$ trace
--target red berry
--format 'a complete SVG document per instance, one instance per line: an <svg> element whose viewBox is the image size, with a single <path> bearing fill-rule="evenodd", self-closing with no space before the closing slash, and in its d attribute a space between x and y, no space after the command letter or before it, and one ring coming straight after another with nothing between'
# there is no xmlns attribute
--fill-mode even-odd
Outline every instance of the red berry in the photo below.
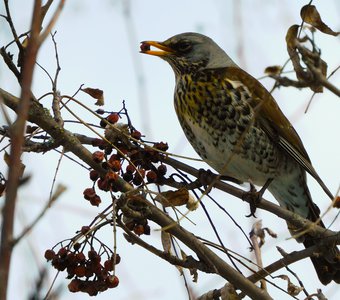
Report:
<svg viewBox="0 0 340 300"><path fill-rule="evenodd" d="M85 266L81 265L77 266L76 266L74 270L74 274L79 277L84 277L86 274L86 270Z"/></svg>
<svg viewBox="0 0 340 300"><path fill-rule="evenodd" d="M110 259L106 260L104 263L104 267L105 271L106 271L108 272L113 270L113 261Z"/></svg>
<svg viewBox="0 0 340 300"><path fill-rule="evenodd" d="M117 123L119 119L119 115L117 113L113 113L111 114L106 118L109 123L113 124Z"/></svg>
<svg viewBox="0 0 340 300"><path fill-rule="evenodd" d="M91 230L90 226L82 226L81 231L82 234L85 235Z"/></svg>
<svg viewBox="0 0 340 300"><path fill-rule="evenodd" d="M87 188L83 191L83 195L86 200L89 200L95 197L96 195L96 193L94 189L92 188Z"/></svg>
<svg viewBox="0 0 340 300"><path fill-rule="evenodd" d="M164 176L166 174L167 170L167 169L166 165L162 164L158 166L157 170L159 175Z"/></svg>
<svg viewBox="0 0 340 300"><path fill-rule="evenodd" d="M119 282L119 281L118 277L113 275L114 276L108 276L105 281L108 287L110 288L114 288L118 286Z"/></svg>
<svg viewBox="0 0 340 300"><path fill-rule="evenodd" d="M96 181L99 177L99 173L95 170L91 170L89 175L91 180L94 181Z"/></svg>
<svg viewBox="0 0 340 300"><path fill-rule="evenodd" d="M119 176L118 175L117 173L110 171L106 173L105 179L110 183L112 183L117 180Z"/></svg>
<svg viewBox="0 0 340 300"><path fill-rule="evenodd" d="M94 161L98 163L102 162L105 156L104 157L104 152L100 151L94 151L96 152L92 153L92 157Z"/></svg>
<svg viewBox="0 0 340 300"><path fill-rule="evenodd" d="M104 179L103 181L103 179L99 179L97 182L98 188L104 191L108 191L110 190L110 186L108 180Z"/></svg>
<svg viewBox="0 0 340 300"><path fill-rule="evenodd" d="M154 148L155 148L162 151L167 151L169 147L168 148L168 144L163 142L158 142L160 143L156 143L154 144Z"/></svg>
<svg viewBox="0 0 340 300"><path fill-rule="evenodd" d="M56 257L56 255L54 251L55 250L49 249L47 251L46 249L44 256L47 260L48 261L49 261Z"/></svg>
<svg viewBox="0 0 340 300"><path fill-rule="evenodd" d="M133 174L135 172L135 168L132 164L128 164L130 165L127 165L126 170L126 172Z"/></svg>
<svg viewBox="0 0 340 300"><path fill-rule="evenodd" d="M111 161L110 159L109 164L109 165L113 171L118 172L121 168L121 164L120 160L113 160Z"/></svg>
<svg viewBox="0 0 340 300"><path fill-rule="evenodd" d="M85 253L80 252L76 254L76 259L78 263L82 263L85 262L86 258L84 254ZM85 226L83 227L87 227L89 226Z"/></svg>
<svg viewBox="0 0 340 300"><path fill-rule="evenodd" d="M153 171L149 171L146 176L147 177L147 181L150 183L156 182L157 180L157 174Z"/></svg>
<svg viewBox="0 0 340 300"><path fill-rule="evenodd" d="M79 292L80 291L80 287L81 281L78 279L74 279L69 283L68 287L69 291L75 293L75 292Z"/></svg>
<svg viewBox="0 0 340 300"><path fill-rule="evenodd" d="M97 195L96 196L90 199L90 202L92 206L96 206L98 207L101 202L101 198Z"/></svg>
<svg viewBox="0 0 340 300"><path fill-rule="evenodd" d="M132 137L137 140L140 140L142 135L140 134L142 133L136 130L134 130L131 134Z"/></svg>
<svg viewBox="0 0 340 300"><path fill-rule="evenodd" d="M133 230L135 234L140 235L144 234L144 226L142 225L136 225Z"/></svg>
<svg viewBox="0 0 340 300"><path fill-rule="evenodd" d="M90 260L95 260L95 259L98 255L98 253L94 250L89 250L88 252L88 256Z"/></svg>
<svg viewBox="0 0 340 300"><path fill-rule="evenodd" d="M60 248L58 252L58 256L61 258L65 258L67 255L68 251L65 247L61 247L63 248Z"/></svg>

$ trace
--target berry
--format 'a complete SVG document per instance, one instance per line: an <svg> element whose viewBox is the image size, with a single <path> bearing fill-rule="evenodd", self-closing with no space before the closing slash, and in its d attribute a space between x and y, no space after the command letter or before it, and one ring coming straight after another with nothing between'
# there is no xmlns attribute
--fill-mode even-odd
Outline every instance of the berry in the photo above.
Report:
<svg viewBox="0 0 340 300"><path fill-rule="evenodd" d="M106 118L109 123L113 124L117 123L119 119L119 115L117 113L113 113L111 114Z"/></svg>
<svg viewBox="0 0 340 300"><path fill-rule="evenodd" d="M153 171L149 171L146 176L147 177L147 181L150 183L153 183L157 181L157 174Z"/></svg>
<svg viewBox="0 0 340 300"><path fill-rule="evenodd" d="M158 166L157 171L160 176L164 176L166 174L167 170L167 169L166 165L162 164Z"/></svg>
<svg viewBox="0 0 340 300"><path fill-rule="evenodd" d="M90 200L96 196L96 193L94 189L92 188L87 188L83 191L83 195L86 200Z"/></svg>
<svg viewBox="0 0 340 300"><path fill-rule="evenodd" d="M108 287L110 288L114 288L118 286L119 282L119 281L118 277L113 275L114 276L108 276L105 281Z"/></svg>
<svg viewBox="0 0 340 300"><path fill-rule="evenodd" d="M94 181L96 181L99 177L99 173L95 170L91 170L89 175L91 180Z"/></svg>
<svg viewBox="0 0 340 300"><path fill-rule="evenodd" d="M144 226L142 225L136 225L133 230L135 234L140 235L144 234L145 230L144 232Z"/></svg>
<svg viewBox="0 0 340 300"><path fill-rule="evenodd" d="M92 153L92 157L95 162L99 163L103 161L104 157L104 153L101 151L94 151L96 152Z"/></svg>
<svg viewBox="0 0 340 300"><path fill-rule="evenodd" d="M131 133L131 137L132 137L137 140L140 140L142 135L140 134L142 133L136 130L135 130Z"/></svg>
<svg viewBox="0 0 340 300"><path fill-rule="evenodd" d="M130 165L127 165L126 170L126 172L133 174L135 172L135 168L132 164L128 164Z"/></svg>
<svg viewBox="0 0 340 300"><path fill-rule="evenodd" d="M75 293L75 292L79 292L80 290L80 285L81 281L78 279L74 279L69 283L68 287L69 291Z"/></svg>
<svg viewBox="0 0 340 300"><path fill-rule="evenodd" d="M96 206L98 207L101 202L101 198L97 195L96 196L90 199L90 202L92 206Z"/></svg>
<svg viewBox="0 0 340 300"><path fill-rule="evenodd" d="M127 172L122 175L122 176L124 180L128 182L132 180L133 179L133 175L134 174L130 173Z"/></svg>
<svg viewBox="0 0 340 300"><path fill-rule="evenodd" d="M109 165L114 172L117 172L121 169L121 165L120 160L113 160L111 161L110 159L109 164Z"/></svg>
<svg viewBox="0 0 340 300"><path fill-rule="evenodd" d="M154 148L155 148L162 151L167 151L169 147L168 148L168 144L163 142L158 142L160 143L156 143L154 144Z"/></svg>
<svg viewBox="0 0 340 300"><path fill-rule="evenodd" d="M56 257L56 255L54 251L55 250L49 249L47 251L46 249L44 256L47 260L48 261L49 261Z"/></svg>
<svg viewBox="0 0 340 300"><path fill-rule="evenodd" d="M82 234L85 235L89 232L91 228L89 227L91 226L82 226L81 231Z"/></svg>

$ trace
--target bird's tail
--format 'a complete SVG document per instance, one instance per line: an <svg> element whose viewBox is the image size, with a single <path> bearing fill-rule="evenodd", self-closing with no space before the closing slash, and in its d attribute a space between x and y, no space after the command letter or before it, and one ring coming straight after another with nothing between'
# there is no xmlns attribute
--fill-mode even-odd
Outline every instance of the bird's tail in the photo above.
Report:
<svg viewBox="0 0 340 300"><path fill-rule="evenodd" d="M269 187L270 191L279 202L281 206L302 216L324 228L326 227L320 219L320 211L316 204L312 201L311 196L304 178L301 178L304 180L300 180L300 189L296 188L292 194L288 189L282 189L282 185L278 185L274 182ZM311 259L319 279L322 284L326 285L332 281L340 284L340 252L336 245L332 245L318 248L318 253L314 253ZM295 237L298 242L302 242L306 248L311 247L320 243L320 237L310 236L308 232L301 235L301 229L298 229L288 223L288 228L293 237Z"/></svg>
<svg viewBox="0 0 340 300"><path fill-rule="evenodd" d="M314 255L310 257L315 269L319 279L322 284L326 285L332 281L340 284L340 252L336 245L331 245L330 247L320 248L320 251ZM310 214L307 218L313 222L319 221L318 226L325 228L325 226L321 220L319 220L319 208L312 202L310 202ZM307 248L311 247L315 245L320 244L320 238L313 237L307 234L306 233L304 237L303 245Z"/></svg>

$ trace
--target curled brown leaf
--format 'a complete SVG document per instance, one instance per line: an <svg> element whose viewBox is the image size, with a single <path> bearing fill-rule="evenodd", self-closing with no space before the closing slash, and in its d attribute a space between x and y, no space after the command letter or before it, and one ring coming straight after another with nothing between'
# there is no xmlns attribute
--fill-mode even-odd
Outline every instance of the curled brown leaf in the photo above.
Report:
<svg viewBox="0 0 340 300"><path fill-rule="evenodd" d="M339 36L340 32L336 32L334 31L327 25L323 22L319 13L317 9L314 5L306 5L304 6L303 6L300 12L300 15L303 21L313 26L323 33L335 36Z"/></svg>

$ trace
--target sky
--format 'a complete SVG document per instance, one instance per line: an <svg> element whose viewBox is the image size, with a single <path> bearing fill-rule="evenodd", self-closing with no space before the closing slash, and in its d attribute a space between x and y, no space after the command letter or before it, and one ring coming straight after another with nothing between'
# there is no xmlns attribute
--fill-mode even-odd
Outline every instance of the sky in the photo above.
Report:
<svg viewBox="0 0 340 300"><path fill-rule="evenodd" d="M288 58L285 42L285 35L289 26L300 23L299 9L308 1L273 0L215 1L175 1L74 0L67 1L55 29L61 70L57 86L62 95L71 95L82 85L104 90L106 110L120 110L124 99L134 124L149 140L169 142L171 152L185 156L198 157L184 137L173 108L174 76L170 67L158 58L140 54L138 49L142 40L164 40L175 34L191 31L203 33L211 37L243 68L257 78L262 77L264 69L271 65L282 65ZM86 171L65 158L61 163L56 181L67 186L67 191L26 239L20 243L14 252L9 291L9 299L24 299L28 290L32 289L39 267L47 266L43 256L44 251L63 239L70 237L83 225L89 224L100 210L86 205L82 197L82 191L91 184ZM300 135L316 169L333 193L338 190L340 162L338 157L339 145L339 99L328 91L315 97L308 112L303 113L313 92L282 87L273 94L282 109ZM118 236L118 251L123 259L116 272L120 279L119 287L99 295L98 299L187 299L183 279L175 268L136 246L132 246ZM24 153L23 158L27 172L32 175L29 185L20 191L15 230L18 234L40 211L48 197L59 156L55 153L37 155ZM262 219L264 226L269 227L280 236L275 240L268 238L263 250L265 265L280 257L273 248L278 245L289 252L302 247L289 239L289 235L284 222L263 211L257 211L258 219ZM251 258L245 241L231 221L206 199L207 206L228 246ZM232 216L249 232L255 219L245 217L249 209L247 205L228 195L213 191L215 199L227 207ZM339 38L316 33L317 42L331 71L340 65L339 49ZM323 287L318 282L310 262L305 260L291 266L296 273L307 274L304 282L309 292L313 293L316 287L321 287L329 299L336 299L336 286ZM33 1L12 0L10 4L15 25L19 33L28 31ZM313 1L326 23L335 30L339 30L340 2L335 0ZM56 64L52 40L47 38L39 53L38 62L49 72L54 75ZM224 284L218 276L206 276L200 272L198 283L192 283L186 273L191 289L198 295ZM190 215L196 225L182 224L200 236L213 236L201 208ZM33 90L36 95L42 95L51 90L50 81L43 70L36 68L34 76ZM0 62L0 87L19 96L19 86ZM329 200L314 180L309 177L309 186L314 200L323 212L328 208ZM8 27L2 18L0 24L0 37L1 45L8 43L11 39ZM61 299L89 299L85 294L70 294L66 290L62 295ZM153 231L146 241L160 246L160 231ZM90 114L74 106L78 114L87 121L96 122ZM80 94L78 99L93 109L97 109L89 97ZM288 297L270 286L270 292L276 300ZM67 125L71 130L88 134L81 126ZM335 215L334 211L325 215L325 223L330 224ZM64 274L60 274L56 284L68 284ZM112 231L103 234L108 243L112 243ZM267 79L260 81L270 89L274 81ZM339 85L340 78L338 72L332 78L333 83ZM50 266L49 283L55 274ZM332 230L339 230L339 221L332 226ZM209 168L204 163L198 163L194 166ZM0 3L0 13L4 14L3 2ZM18 289L18 282L23 283L25 289ZM284 288L285 282L276 282ZM49 106L47 98L43 104ZM1 171L5 168L1 162ZM273 199L270 195L265 198Z"/></svg>

